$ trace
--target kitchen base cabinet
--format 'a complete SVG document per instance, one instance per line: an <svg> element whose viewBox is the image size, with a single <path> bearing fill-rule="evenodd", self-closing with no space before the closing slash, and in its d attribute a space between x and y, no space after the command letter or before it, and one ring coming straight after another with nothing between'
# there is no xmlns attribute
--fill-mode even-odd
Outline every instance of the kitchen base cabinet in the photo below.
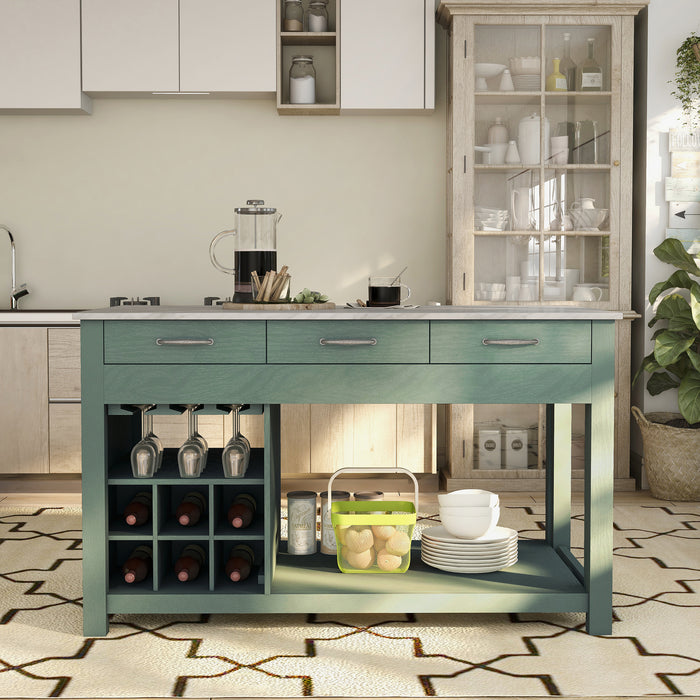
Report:
<svg viewBox="0 0 700 700"><path fill-rule="evenodd" d="M586 612L588 633L610 634L612 626L612 500L613 476L614 325L618 312L573 309L556 313L525 310L506 316L481 309L445 307L438 311L398 311L266 312L254 313L194 309L186 315L179 309L170 344L147 349L143 365L136 358L109 360L119 342L122 321L143 323L145 331L168 316L167 307L151 313L135 307L81 313L83 410L84 635L106 635L111 613L400 612ZM441 572L424 565L416 542L409 570L401 575L342 574L331 555L290 556L281 535L280 405L292 403L369 403L380 394L387 403L523 403L545 405L547 431L545 540L519 542L519 562L503 571L473 576ZM263 447L253 450L250 468L242 479L223 478L220 450L210 448L208 465L199 478L180 478L174 449L167 449L161 469L151 478L133 478L129 461L130 449L140 437L139 421L128 405L152 402L168 406L201 401L204 412L215 412L221 404L244 401L263 415ZM572 404L582 404L585 412L584 514L585 522L583 565L571 552L570 532ZM319 344L329 350L311 363L275 361L273 339L290 320L296 324L294 336L300 343ZM206 352L219 341L234 343L263 322L268 352L232 356L228 362L211 362ZM230 583L222 570L235 543L251 547L255 560L252 572L242 585ZM205 518L190 530L175 523L173 509L191 488L206 500ZM234 497L241 492L251 493L258 504L250 527L235 531L223 516ZM189 543L203 551L203 566L196 581L183 583L174 576L173 565ZM122 508L140 491L149 492L151 520L133 528L123 523ZM152 564L143 568L141 582L126 583L121 568L126 558L148 551ZM402 338L406 331L415 339L428 338L407 354ZM201 320L210 342L192 345ZM187 346L187 361L182 360L176 340ZM377 363L367 350L381 345Z"/></svg>

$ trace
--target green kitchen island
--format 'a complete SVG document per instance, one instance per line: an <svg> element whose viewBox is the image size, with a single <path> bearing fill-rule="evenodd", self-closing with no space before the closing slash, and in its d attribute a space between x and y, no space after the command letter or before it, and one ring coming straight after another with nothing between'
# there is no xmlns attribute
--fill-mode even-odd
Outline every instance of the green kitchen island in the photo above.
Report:
<svg viewBox="0 0 700 700"><path fill-rule="evenodd" d="M614 357L615 322L622 313L569 307L533 308L430 307L410 309L320 309L316 311L231 311L216 307L130 307L90 310L74 315L81 323L84 635L106 635L109 614L315 612L585 612L589 634L612 633L612 544ZM342 574L331 555L293 556L280 536L280 403L539 403L547 406L546 532L544 541L519 541L519 562L503 571L484 574L449 574L422 563L416 541L409 570L402 574ZM153 478L133 478L129 460L130 449L141 437L134 406L155 403L159 412L173 412L188 404L200 404L202 412L218 412L235 403L264 414L264 448L253 450L249 469L243 478L224 478L218 450L210 449L207 467L198 478L179 478L175 451L166 450L162 467ZM584 565L572 555L570 533L572 404L585 404L585 522ZM223 574L224 560L236 542L246 542L255 552L255 566L248 580L234 585ZM225 524L226 505L241 490L254 494L259 505L251 527L238 531ZM208 557L197 580L182 584L172 572L172 564L187 543L200 544ZM125 557L138 544L153 550L153 567L145 581L127 585L119 572ZM206 514L194 528L179 527L172 517L176 504L190 490L198 490L208 503ZM145 491L152 497L152 517L144 525L129 528L119 516L134 494Z"/></svg>

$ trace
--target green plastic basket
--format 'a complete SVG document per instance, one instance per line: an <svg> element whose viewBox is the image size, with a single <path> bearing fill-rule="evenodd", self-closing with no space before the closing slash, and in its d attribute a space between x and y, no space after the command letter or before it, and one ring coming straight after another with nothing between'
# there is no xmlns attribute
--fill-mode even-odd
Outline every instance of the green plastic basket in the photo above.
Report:
<svg viewBox="0 0 700 700"><path fill-rule="evenodd" d="M364 473L398 473L407 475L414 481L414 502L406 501L336 501L330 503L331 519L336 539L338 568L344 573L403 573L410 567L412 535L416 522L416 506L418 502L418 484L413 474L408 470L398 467L381 468L341 468L334 473L329 482L328 493L332 498L332 483L336 476L343 472Z"/></svg>

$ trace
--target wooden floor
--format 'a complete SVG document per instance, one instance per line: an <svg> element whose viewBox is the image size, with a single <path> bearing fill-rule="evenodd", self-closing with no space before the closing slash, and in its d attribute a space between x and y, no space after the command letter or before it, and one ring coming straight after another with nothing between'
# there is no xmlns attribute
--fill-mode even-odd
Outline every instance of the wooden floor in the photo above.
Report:
<svg viewBox="0 0 700 700"><path fill-rule="evenodd" d="M79 478L59 479L44 479L32 478L28 479L14 477L0 479L0 506L81 506L81 482ZM422 512L437 511L437 481L432 480L421 480L420 485L418 510ZM512 505L528 505L545 503L544 492L503 492L499 494L501 503ZM624 491L614 493L614 501L617 505L626 503L658 505L662 503L673 503L653 498L648 491ZM374 482L365 482L367 490L383 490L386 498L412 499L413 491L407 480L405 490L391 492L386 480ZM303 489L320 491L328 488L326 483L298 479L282 480L282 495L292 490ZM577 504L583 502L583 493L572 493L572 503ZM333 483L335 488L343 488L340 479Z"/></svg>

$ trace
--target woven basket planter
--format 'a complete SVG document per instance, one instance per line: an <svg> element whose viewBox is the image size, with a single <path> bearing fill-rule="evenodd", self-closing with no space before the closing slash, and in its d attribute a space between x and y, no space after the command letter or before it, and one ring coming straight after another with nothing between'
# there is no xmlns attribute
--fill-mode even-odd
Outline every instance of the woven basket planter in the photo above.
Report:
<svg viewBox="0 0 700 700"><path fill-rule="evenodd" d="M652 497L665 500L684 501L700 500L700 429L677 428L662 424L674 418L680 418L680 414L660 412L644 414L634 405L631 410L638 424L642 434L644 450L644 463Z"/></svg>

